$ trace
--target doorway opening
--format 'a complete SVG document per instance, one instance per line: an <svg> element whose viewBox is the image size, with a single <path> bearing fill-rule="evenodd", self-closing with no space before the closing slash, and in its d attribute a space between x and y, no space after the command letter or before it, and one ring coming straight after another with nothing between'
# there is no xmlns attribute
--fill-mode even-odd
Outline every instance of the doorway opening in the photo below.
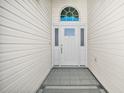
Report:
<svg viewBox="0 0 124 93"><path fill-rule="evenodd" d="M71 7L65 7L61 12L60 19L60 23L56 25L53 25L52 38L52 50L53 54L52 58L53 60L52 65L55 66L86 66L86 44L87 46L86 42L87 38L86 40L86 31L84 25L81 24L80 21L79 13L78 12L75 8Z"/></svg>

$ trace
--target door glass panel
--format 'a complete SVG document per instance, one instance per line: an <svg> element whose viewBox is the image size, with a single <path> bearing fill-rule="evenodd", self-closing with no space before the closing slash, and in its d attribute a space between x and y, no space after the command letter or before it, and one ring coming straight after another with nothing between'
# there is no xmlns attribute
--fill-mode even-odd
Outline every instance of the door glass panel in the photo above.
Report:
<svg viewBox="0 0 124 93"><path fill-rule="evenodd" d="M81 28L80 37L81 41L80 39L80 45L83 46L84 46L84 28Z"/></svg>
<svg viewBox="0 0 124 93"><path fill-rule="evenodd" d="M62 10L60 18L61 18L61 21L79 21L79 14L77 10L75 8L71 7L66 7L66 8Z"/></svg>
<svg viewBox="0 0 124 93"><path fill-rule="evenodd" d="M64 36L75 36L75 29L73 28L65 28L64 31Z"/></svg>
<svg viewBox="0 0 124 93"><path fill-rule="evenodd" d="M55 28L55 46L59 46L59 29L57 28Z"/></svg>

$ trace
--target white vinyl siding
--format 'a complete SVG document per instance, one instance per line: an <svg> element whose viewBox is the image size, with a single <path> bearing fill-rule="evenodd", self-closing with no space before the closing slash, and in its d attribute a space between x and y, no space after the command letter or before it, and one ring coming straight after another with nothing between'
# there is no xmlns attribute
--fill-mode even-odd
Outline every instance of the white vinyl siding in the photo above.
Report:
<svg viewBox="0 0 124 93"><path fill-rule="evenodd" d="M51 16L51 1L49 0L0 0L0 93L35 93L36 91L39 87L49 71L51 67Z"/></svg>
<svg viewBox="0 0 124 93"><path fill-rule="evenodd" d="M124 51L124 1L122 0L88 0L88 65L89 67L96 76L107 89L109 92L110 93L124 93Z"/></svg>

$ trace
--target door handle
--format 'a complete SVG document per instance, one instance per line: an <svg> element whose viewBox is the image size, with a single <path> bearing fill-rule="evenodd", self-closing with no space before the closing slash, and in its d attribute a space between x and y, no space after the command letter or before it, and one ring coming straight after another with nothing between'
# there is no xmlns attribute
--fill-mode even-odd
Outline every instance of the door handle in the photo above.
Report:
<svg viewBox="0 0 124 93"><path fill-rule="evenodd" d="M61 44L61 55L63 52L63 44Z"/></svg>
<svg viewBox="0 0 124 93"><path fill-rule="evenodd" d="M63 48L61 46L61 55L63 52Z"/></svg>

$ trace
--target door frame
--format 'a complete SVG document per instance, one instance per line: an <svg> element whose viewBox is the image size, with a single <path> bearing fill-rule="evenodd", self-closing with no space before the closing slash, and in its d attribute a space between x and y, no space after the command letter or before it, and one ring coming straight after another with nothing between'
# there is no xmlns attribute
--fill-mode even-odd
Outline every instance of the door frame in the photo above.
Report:
<svg viewBox="0 0 124 93"><path fill-rule="evenodd" d="M54 32L55 28L58 28L60 32L61 27L65 26L69 27L67 26L72 26L73 29L73 26L77 26L79 30L80 29L83 28L84 30L84 48L83 46L84 49L84 63L82 62L83 60L80 59L81 62L80 63L78 66L86 66L87 68L87 27L83 25L77 24L71 24L67 23L69 24L65 24L53 25L52 28L52 67L57 66L61 67L61 65L57 64L58 65L54 65L55 63L54 59L55 49L55 38L54 40L55 36L54 34L56 34ZM81 55L80 53L80 57L81 59ZM80 48L82 48L81 46ZM84 64L81 64L82 63Z"/></svg>

